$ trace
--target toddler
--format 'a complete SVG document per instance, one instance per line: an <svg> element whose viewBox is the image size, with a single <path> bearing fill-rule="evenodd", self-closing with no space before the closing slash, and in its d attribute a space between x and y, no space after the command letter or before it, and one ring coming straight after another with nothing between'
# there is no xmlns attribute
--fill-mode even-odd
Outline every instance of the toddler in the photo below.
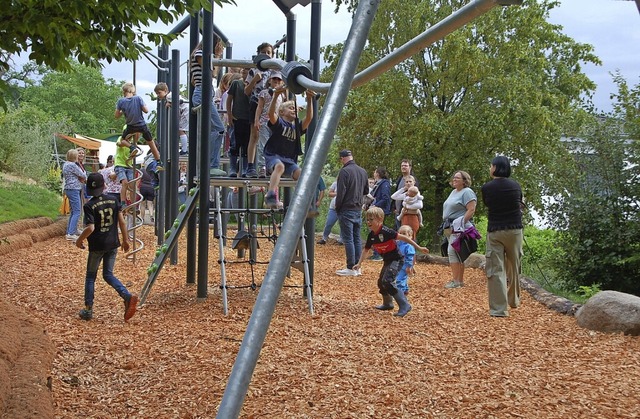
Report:
<svg viewBox="0 0 640 419"><path fill-rule="evenodd" d="M408 277L415 274L414 264L415 260L415 251L414 247L403 241L397 239L397 245L399 253L404 257L404 262L402 266L398 271L396 278L396 286L399 292L403 292L406 296L409 292L408 281ZM402 225L398 231L398 234L408 237L413 237L413 232L409 225Z"/></svg>

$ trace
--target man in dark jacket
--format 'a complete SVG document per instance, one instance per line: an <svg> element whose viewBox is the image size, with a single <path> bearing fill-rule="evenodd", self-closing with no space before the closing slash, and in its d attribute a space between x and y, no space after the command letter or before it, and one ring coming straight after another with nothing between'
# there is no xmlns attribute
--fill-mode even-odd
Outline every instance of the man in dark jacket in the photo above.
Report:
<svg viewBox="0 0 640 419"><path fill-rule="evenodd" d="M341 238L344 244L346 253L347 267L336 272L339 276L359 276L361 271L352 269L359 259L362 251L362 247L360 233L362 220L361 213L364 196L369 193L369 189L367 172L356 164L350 150L342 150L339 154L343 166L338 175L337 182L335 209L337 213L341 231Z"/></svg>

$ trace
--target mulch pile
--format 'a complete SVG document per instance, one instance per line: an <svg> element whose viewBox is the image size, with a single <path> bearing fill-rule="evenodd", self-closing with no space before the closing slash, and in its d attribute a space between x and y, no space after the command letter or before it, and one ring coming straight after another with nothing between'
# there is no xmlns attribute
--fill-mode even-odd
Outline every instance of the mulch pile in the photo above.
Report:
<svg viewBox="0 0 640 419"><path fill-rule="evenodd" d="M333 273L344 265L344 249L336 244L316 246L314 316L310 315L301 288L284 287L243 406L241 417L324 418L403 417L487 417L637 417L640 388L640 338L600 333L578 328L574 318L549 309L525 294L521 308L512 311L510 318L492 318L488 315L485 276L480 269L467 269L466 287L452 290L442 288L450 274L448 266L420 263L408 297L414 309L403 319L371 308L381 301L375 285L380 263L365 262L363 277L341 278ZM251 288L229 289L229 316L223 316L216 243L212 239L209 266L209 297L201 303L196 300L196 286L185 284L185 252L181 246L178 265L164 267L145 304L127 324L123 320L123 305L116 293L101 280L97 282L93 321L81 321L77 314L82 305L86 253L60 237L34 244L27 250L0 256L0 297L9 304L0 305L0 319L20 308L28 318L41 323L57 350L49 373L55 418L121 418L125 417L208 418L215 416L257 295ZM146 278L145 271L155 249L151 226L137 231L148 247L138 253L136 265L119 255L115 273L133 292L139 292ZM244 286L251 285L251 265L235 263L227 266L228 285ZM268 261L273 244L261 241L258 261ZM302 284L302 274L294 268L285 284L295 286ZM256 282L260 283L266 265L254 265ZM0 340L15 342L17 337L0 332ZM234 252L227 250L226 259L236 260ZM7 385L0 374L0 389Z"/></svg>

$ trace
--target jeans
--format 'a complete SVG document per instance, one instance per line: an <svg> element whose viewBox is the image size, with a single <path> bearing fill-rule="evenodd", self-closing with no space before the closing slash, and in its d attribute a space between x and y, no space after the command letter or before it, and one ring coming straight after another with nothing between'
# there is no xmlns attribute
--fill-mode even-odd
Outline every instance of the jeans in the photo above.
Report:
<svg viewBox="0 0 640 419"><path fill-rule="evenodd" d="M349 210L345 211L341 211L338 216L341 232L340 232L345 248L347 264L347 268L350 269L359 261L362 250L360 232L362 220L360 210Z"/></svg>
<svg viewBox="0 0 640 419"><path fill-rule="evenodd" d="M329 236L333 227L338 220L338 216L335 210L336 209L329 208L323 233L323 234L322 238L326 240Z"/></svg>
<svg viewBox="0 0 640 419"><path fill-rule="evenodd" d="M81 190L73 189L65 189L64 192L67 197L68 197L70 206L70 217L68 223L66 234L69 235L75 235L78 229L78 224L81 213L82 208L81 199Z"/></svg>
<svg viewBox="0 0 640 419"><path fill-rule="evenodd" d="M259 138L257 150L257 159L256 161L259 168L266 167L265 162L264 154L264 150L265 146L271 135L271 130L265 123L259 127Z"/></svg>
<svg viewBox="0 0 640 419"><path fill-rule="evenodd" d="M212 103L211 116L211 130L209 138L210 156L210 168L219 168L220 162L220 149L222 145L224 137L224 126L214 103ZM192 102L194 106L199 106L202 102L202 86L196 86L193 91Z"/></svg>
<svg viewBox="0 0 640 419"><path fill-rule="evenodd" d="M95 286L95 282L97 273L101 260L103 264L103 277L106 283L115 289L123 299L127 299L131 295L123 284L114 276L113 271L118 248L107 251L90 251L87 262L87 267L85 283L85 306L89 307L93 306Z"/></svg>

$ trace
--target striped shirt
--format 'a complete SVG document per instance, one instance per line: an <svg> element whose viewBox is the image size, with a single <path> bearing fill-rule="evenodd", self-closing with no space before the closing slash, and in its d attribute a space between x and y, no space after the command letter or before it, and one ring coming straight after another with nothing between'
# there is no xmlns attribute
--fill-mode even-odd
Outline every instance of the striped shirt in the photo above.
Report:
<svg viewBox="0 0 640 419"><path fill-rule="evenodd" d="M202 67L200 63L198 63L197 58L203 56L203 52L200 48L192 54L190 60L191 82L194 87L202 85Z"/></svg>

